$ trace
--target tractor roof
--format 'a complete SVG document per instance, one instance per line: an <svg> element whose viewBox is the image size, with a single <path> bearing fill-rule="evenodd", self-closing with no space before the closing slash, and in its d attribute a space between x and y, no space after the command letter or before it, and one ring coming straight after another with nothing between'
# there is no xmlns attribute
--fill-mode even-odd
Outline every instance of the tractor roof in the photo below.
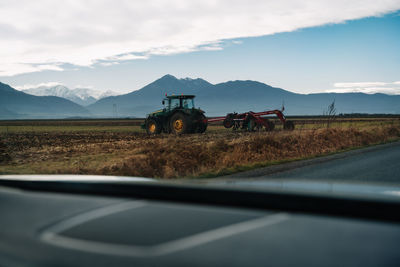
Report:
<svg viewBox="0 0 400 267"><path fill-rule="evenodd" d="M166 96L166 98L171 99L191 99L195 97L195 95L172 95L170 96Z"/></svg>

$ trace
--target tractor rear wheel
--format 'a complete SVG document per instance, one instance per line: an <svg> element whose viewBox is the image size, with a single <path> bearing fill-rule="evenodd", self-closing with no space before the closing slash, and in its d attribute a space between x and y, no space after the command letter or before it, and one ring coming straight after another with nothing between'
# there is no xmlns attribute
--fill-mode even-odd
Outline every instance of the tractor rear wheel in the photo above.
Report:
<svg viewBox="0 0 400 267"><path fill-rule="evenodd" d="M208 123L204 121L206 121L206 117L202 114L200 117L199 121L196 126L195 132L198 133L204 133L206 131L208 124Z"/></svg>
<svg viewBox="0 0 400 267"><path fill-rule="evenodd" d="M161 126L159 122L156 119L150 118L146 120L146 130L147 134L159 134L161 131Z"/></svg>
<svg viewBox="0 0 400 267"><path fill-rule="evenodd" d="M286 121L284 125L284 130L288 130L290 131L294 130L295 127L293 121Z"/></svg>
<svg viewBox="0 0 400 267"><path fill-rule="evenodd" d="M189 133L191 128L190 122L188 117L181 113L176 113L171 117L170 121L170 125L171 133L176 134L182 134Z"/></svg>

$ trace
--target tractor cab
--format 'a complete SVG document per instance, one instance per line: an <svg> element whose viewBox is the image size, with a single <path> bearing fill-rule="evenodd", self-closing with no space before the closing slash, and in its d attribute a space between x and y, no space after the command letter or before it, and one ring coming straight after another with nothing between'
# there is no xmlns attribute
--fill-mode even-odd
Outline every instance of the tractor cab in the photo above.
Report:
<svg viewBox="0 0 400 267"><path fill-rule="evenodd" d="M173 96L168 96L161 102L164 106L164 110L169 111L171 111L177 109L193 109L195 108L194 101L194 95L176 95L178 96L171 95Z"/></svg>

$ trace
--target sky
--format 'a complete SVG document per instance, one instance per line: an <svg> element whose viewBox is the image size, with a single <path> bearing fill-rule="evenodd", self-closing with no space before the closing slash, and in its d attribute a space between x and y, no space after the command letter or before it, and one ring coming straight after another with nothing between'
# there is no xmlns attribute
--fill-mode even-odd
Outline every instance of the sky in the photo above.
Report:
<svg viewBox="0 0 400 267"><path fill-rule="evenodd" d="M298 93L339 92L354 92L400 94L400 0L311 0L249 1L229 0L151 0L143 1L101 0L67 0L63 1L41 0L0 0L0 81L21 90L42 85L63 84L70 88L91 88L103 91L109 90L124 93L139 89L166 74L170 74L180 78L202 78L212 83L218 83L233 80L255 80Z"/></svg>

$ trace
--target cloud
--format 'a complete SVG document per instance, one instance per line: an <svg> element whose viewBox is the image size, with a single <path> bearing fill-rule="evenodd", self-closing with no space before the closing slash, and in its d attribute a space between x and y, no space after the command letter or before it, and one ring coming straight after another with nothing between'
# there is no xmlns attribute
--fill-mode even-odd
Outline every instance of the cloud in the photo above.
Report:
<svg viewBox="0 0 400 267"><path fill-rule="evenodd" d="M364 93L371 94L380 93L392 95L400 95L400 84L399 80L394 82L358 82L334 83L334 89L327 90L327 92L344 93Z"/></svg>
<svg viewBox="0 0 400 267"><path fill-rule="evenodd" d="M137 59L146 59L149 57L145 55L138 55L130 53L127 54L118 55L114 56L108 57L104 60L107 61L112 61L110 62L117 61L135 60Z"/></svg>
<svg viewBox="0 0 400 267"><path fill-rule="evenodd" d="M335 82L334 87L344 88L359 87L365 87L380 86L384 86L389 84L391 83L381 82L347 82L345 83L336 83Z"/></svg>
<svg viewBox="0 0 400 267"><path fill-rule="evenodd" d="M67 87L67 85L63 83L51 81L52 82L47 82L36 84L26 84L19 86L14 86L12 87L18 90L23 90L30 89L34 88L45 87L49 88L57 86L63 86ZM80 89L94 89L94 87L95 86L91 85L78 84L71 88L75 89L79 88Z"/></svg>
<svg viewBox="0 0 400 267"><path fill-rule="evenodd" d="M25 73L38 72L44 71L46 70L59 71L63 71L64 69L60 66L61 64L57 62L51 63L42 64L34 63L27 63L13 62L10 60L6 61L6 59L2 62L2 58L1 56L2 52L0 52L0 76L11 76ZM8 58L11 55L7 55ZM16 56L17 59L20 56Z"/></svg>
<svg viewBox="0 0 400 267"><path fill-rule="evenodd" d="M101 0L94 1L84 0L67 0L63 1L43 0L1 0L0 5L0 76L10 76L24 73L51 70L61 71L63 64L71 64L77 66L91 66L102 63L139 59L145 59L153 55L166 55L203 50L223 50L222 41L239 38L267 35L332 23L339 23L349 20L372 16L377 16L400 9L400 1L396 0L334 0L294 0L268 1L250 0L246 1L232 0L172 0L168 1L150 0L145 1Z"/></svg>
<svg viewBox="0 0 400 267"><path fill-rule="evenodd" d="M235 44L241 44L244 42L241 40L233 40L232 43Z"/></svg>
<svg viewBox="0 0 400 267"><path fill-rule="evenodd" d="M60 86L65 86L64 84L57 82L45 82L47 83L31 84L27 84L20 86L14 86L15 89L20 90L24 90L33 88L44 87L52 87L62 85Z"/></svg>
<svg viewBox="0 0 400 267"><path fill-rule="evenodd" d="M75 85L74 89L78 89L76 88L83 89L94 89L94 86L92 85L84 85L79 84Z"/></svg>
<svg viewBox="0 0 400 267"><path fill-rule="evenodd" d="M97 64L100 64L98 65L105 66L110 66L119 64L119 62L101 62Z"/></svg>

